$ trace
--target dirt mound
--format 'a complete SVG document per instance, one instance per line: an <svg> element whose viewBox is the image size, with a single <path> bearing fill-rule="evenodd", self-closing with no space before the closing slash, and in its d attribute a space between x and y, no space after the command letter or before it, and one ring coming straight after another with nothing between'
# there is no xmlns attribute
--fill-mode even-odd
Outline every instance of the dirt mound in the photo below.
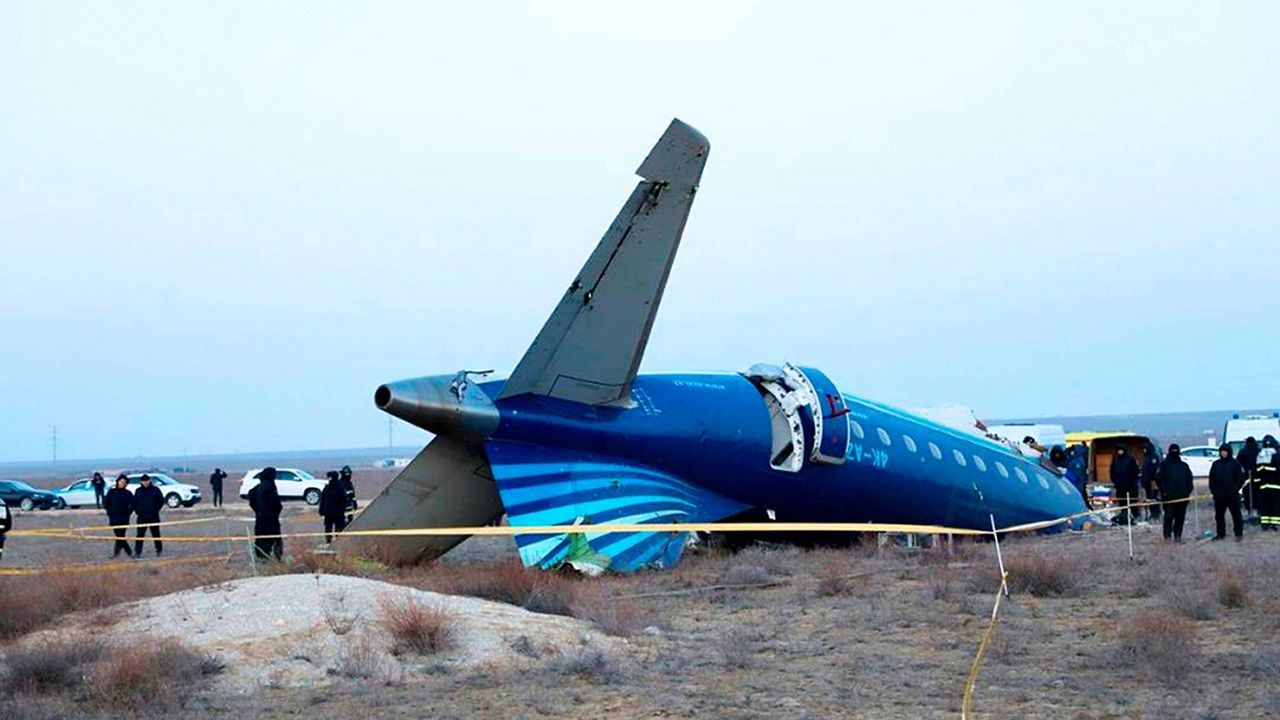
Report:
<svg viewBox="0 0 1280 720"><path fill-rule="evenodd" d="M609 649L615 642L584 622L566 617L534 613L515 606L472 598L446 595L350 576L297 574L242 579L128 603L91 615L75 617L65 627L30 636L28 642L43 636L89 634L110 643L148 636L176 638L189 646L211 652L228 666L218 681L228 690L250 692L260 686L306 686L324 683L335 676L366 677L395 680L423 672L435 673L454 668L528 663L534 658L555 656L588 647ZM439 653L392 652L397 644L384 622L391 607L417 606L449 620L451 641Z"/></svg>

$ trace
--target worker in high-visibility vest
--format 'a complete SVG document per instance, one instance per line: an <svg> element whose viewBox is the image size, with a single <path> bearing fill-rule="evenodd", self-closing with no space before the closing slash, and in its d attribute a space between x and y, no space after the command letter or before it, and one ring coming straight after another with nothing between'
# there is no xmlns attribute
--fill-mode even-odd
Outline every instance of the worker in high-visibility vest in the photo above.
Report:
<svg viewBox="0 0 1280 720"><path fill-rule="evenodd" d="M1256 487L1255 504L1260 517L1261 529L1265 531L1280 531L1280 453L1273 453L1268 463L1257 466L1256 470L1258 481Z"/></svg>

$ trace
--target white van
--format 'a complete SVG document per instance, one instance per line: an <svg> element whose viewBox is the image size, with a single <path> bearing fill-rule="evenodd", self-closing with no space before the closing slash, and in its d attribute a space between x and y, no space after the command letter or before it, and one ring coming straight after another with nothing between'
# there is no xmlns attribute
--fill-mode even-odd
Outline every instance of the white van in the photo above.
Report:
<svg viewBox="0 0 1280 720"><path fill-rule="evenodd" d="M1280 412L1269 415L1246 415L1242 417L1236 414L1226 421L1223 433L1223 442L1228 443L1232 446L1234 454L1238 454L1248 437L1254 437L1260 446L1265 436L1270 435L1280 441Z"/></svg>

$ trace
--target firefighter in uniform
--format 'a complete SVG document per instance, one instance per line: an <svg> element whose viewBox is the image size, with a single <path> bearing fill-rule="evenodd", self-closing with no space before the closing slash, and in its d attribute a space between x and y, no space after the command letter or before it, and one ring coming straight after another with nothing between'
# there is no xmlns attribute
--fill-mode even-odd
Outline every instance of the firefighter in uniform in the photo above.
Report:
<svg viewBox="0 0 1280 720"><path fill-rule="evenodd" d="M1256 469L1256 475L1258 479L1254 501L1260 517L1261 530L1275 532L1280 531L1280 451L1272 454L1268 463L1258 465Z"/></svg>

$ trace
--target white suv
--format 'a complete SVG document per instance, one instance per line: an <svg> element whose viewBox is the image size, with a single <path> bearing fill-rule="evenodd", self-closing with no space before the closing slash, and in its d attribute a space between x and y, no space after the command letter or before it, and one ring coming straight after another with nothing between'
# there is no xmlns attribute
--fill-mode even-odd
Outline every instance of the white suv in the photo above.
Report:
<svg viewBox="0 0 1280 720"><path fill-rule="evenodd" d="M277 468L276 485L281 500L302 499L309 505L318 505L322 491L327 481L316 478L304 470L293 468ZM249 491L259 483L259 476L263 468L257 468L246 472L241 481L239 495L240 499L247 499Z"/></svg>

